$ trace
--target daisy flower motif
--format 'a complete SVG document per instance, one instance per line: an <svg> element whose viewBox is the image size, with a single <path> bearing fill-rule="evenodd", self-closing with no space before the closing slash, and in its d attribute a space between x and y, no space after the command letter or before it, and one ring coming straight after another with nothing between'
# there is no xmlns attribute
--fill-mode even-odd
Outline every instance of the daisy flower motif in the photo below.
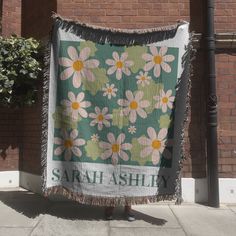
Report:
<svg viewBox="0 0 236 236"><path fill-rule="evenodd" d="M168 48L165 46L161 47L159 51L158 51L157 47L153 46L151 46L149 47L151 54L147 53L143 54L142 57L146 62L145 66L144 67L144 71L150 71L153 67L154 69L154 76L156 77L160 77L161 70L162 68L165 72L169 73L171 72L171 68L167 62L171 62L176 58L172 55L165 55L167 52Z"/></svg>
<svg viewBox="0 0 236 236"><path fill-rule="evenodd" d="M79 147L85 145L85 140L83 139L77 138L78 134L78 130L73 129L69 134L67 131L63 130L62 133L62 138L56 137L54 139L54 144L58 145L58 147L54 150L54 154L58 156L59 155L61 155L64 151L64 158L66 161L70 161L72 157L72 153L77 156L80 157L82 156L82 153Z"/></svg>
<svg viewBox="0 0 236 236"><path fill-rule="evenodd" d="M123 109L123 114L125 115L129 115L129 119L131 123L133 123L135 122L137 118L137 113L140 117L145 118L147 117L147 113L145 112L143 108L147 108L150 104L148 100L142 100L143 96L144 95L142 91L138 91L135 95L129 90L127 90L125 94L126 94L127 101L126 99L120 99L116 102L121 106L126 108Z"/></svg>
<svg viewBox="0 0 236 236"><path fill-rule="evenodd" d="M92 126L96 126L94 125L98 124L98 130L102 130L104 124L106 127L110 127L110 122L107 120L109 120L113 117L112 116L111 114L107 114L108 112L108 108L106 107L104 107L101 111L100 108L96 106L95 109L95 113L91 113L90 112L89 117L95 119L90 122L91 127Z"/></svg>
<svg viewBox="0 0 236 236"><path fill-rule="evenodd" d="M108 133L107 136L108 142L103 142L102 140L99 144L100 147L104 149L104 151L101 155L101 159L105 160L111 157L112 163L114 165L115 165L119 162L118 161L119 156L122 160L127 161L129 160L129 157L127 153L124 151L129 150L132 148L132 144L128 143L124 143L125 139L125 135L124 133L118 134L120 135L116 139L113 133Z"/></svg>
<svg viewBox="0 0 236 236"><path fill-rule="evenodd" d="M94 81L95 77L93 73L92 73L90 69L97 68L99 65L99 61L95 59L92 59L88 60L90 52L91 51L89 47L86 47L81 50L79 54L78 53L75 47L71 46L69 46L67 50L67 52L69 56L69 58L63 57L59 58L59 64L64 67L66 67L66 69L60 74L60 78L61 80L65 80L73 76L72 82L74 87L78 89L81 85L81 82L82 78L87 78L88 81Z"/></svg>
<svg viewBox="0 0 236 236"><path fill-rule="evenodd" d="M164 154L163 152L166 146L166 142L167 130L168 129L162 128L157 135L156 131L151 127L150 126L147 130L147 133L149 137L142 137L138 138L138 142L142 145L147 146L141 151L140 156L143 158L151 154L152 156L152 162L155 166L156 165L159 163L160 159L160 155L162 154L168 159L172 158L171 157L171 155L169 151L167 150L165 150Z"/></svg>
<svg viewBox="0 0 236 236"><path fill-rule="evenodd" d="M169 108L172 109L173 107L173 103L175 99L175 96L171 96L172 92L172 90L168 90L165 94L164 90L161 90L160 96L156 96L152 97L158 102L155 104L155 108L161 108L162 110L162 112L166 112L168 107Z"/></svg>
<svg viewBox="0 0 236 236"><path fill-rule="evenodd" d="M61 104L66 107L66 109L65 111L68 116L68 112L70 115L71 113L72 119L77 120L78 118L78 113L81 117L86 118L88 117L88 114L86 110L84 109L86 108L92 105L91 104L89 101L84 101L85 94L82 92L80 92L76 97L75 94L73 92L69 92L68 95L69 100L63 100L62 99Z"/></svg>
<svg viewBox="0 0 236 236"><path fill-rule="evenodd" d="M99 141L99 137L98 134L94 134L91 136L91 140L94 142L98 142Z"/></svg>
<svg viewBox="0 0 236 236"><path fill-rule="evenodd" d="M106 88L105 86L102 90L104 91L103 96L108 96L108 99L111 99L112 95L114 97L116 97L116 92L118 91L117 87L116 89L114 84L108 85L110 84L106 84Z"/></svg>
<svg viewBox="0 0 236 236"><path fill-rule="evenodd" d="M130 67L134 64L133 61L129 60L127 60L128 56L128 54L127 52L123 52L120 57L119 55L115 50L112 55L113 57L113 59L107 59L105 63L112 67L108 68L107 74L110 75L116 72L116 77L119 81L122 77L122 73L123 73L128 76L131 74L129 67Z"/></svg>
<svg viewBox="0 0 236 236"><path fill-rule="evenodd" d="M136 76L137 80L137 84L141 84L143 88L145 85L149 85L150 83L151 78L152 77L148 76L148 72L143 73L141 70L139 73L140 74Z"/></svg>
<svg viewBox="0 0 236 236"><path fill-rule="evenodd" d="M131 126L128 128L128 132L132 134L136 133L136 127L135 126Z"/></svg>

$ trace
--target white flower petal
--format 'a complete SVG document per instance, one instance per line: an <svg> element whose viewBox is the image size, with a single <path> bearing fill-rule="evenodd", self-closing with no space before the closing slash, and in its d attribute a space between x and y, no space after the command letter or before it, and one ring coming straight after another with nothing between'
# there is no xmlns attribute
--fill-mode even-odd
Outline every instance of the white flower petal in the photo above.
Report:
<svg viewBox="0 0 236 236"><path fill-rule="evenodd" d="M123 161L128 161L129 159L129 157L126 152L125 152L121 150L119 154L121 159L125 160Z"/></svg>
<svg viewBox="0 0 236 236"><path fill-rule="evenodd" d="M167 63L163 62L161 64L162 69L167 73L170 73L171 72L171 68Z"/></svg>
<svg viewBox="0 0 236 236"><path fill-rule="evenodd" d="M125 134L123 133L119 134L119 136L117 138L117 143L120 144L124 142L125 138Z"/></svg>
<svg viewBox="0 0 236 236"><path fill-rule="evenodd" d="M71 155L72 157L71 153L72 154L70 149L66 149L64 157L66 161L70 161L71 159Z"/></svg>
<svg viewBox="0 0 236 236"><path fill-rule="evenodd" d="M122 77L122 71L119 67L116 71L116 77L119 81Z"/></svg>
<svg viewBox="0 0 236 236"><path fill-rule="evenodd" d="M162 104L162 111L163 113L167 112L167 105L166 104Z"/></svg>
<svg viewBox="0 0 236 236"><path fill-rule="evenodd" d="M137 110L138 115L144 119L147 118L147 114L143 109L139 108Z"/></svg>
<svg viewBox="0 0 236 236"><path fill-rule="evenodd" d="M157 138L160 140L162 140L166 138L167 133L167 129L166 128L162 128L159 132Z"/></svg>
<svg viewBox="0 0 236 236"><path fill-rule="evenodd" d="M79 104L84 98L85 96L86 95L82 92L81 92L77 95L76 100Z"/></svg>
<svg viewBox="0 0 236 236"><path fill-rule="evenodd" d="M101 155L101 159L103 159L104 160L109 158L112 154L112 150L110 149L108 150L107 150L103 153Z"/></svg>
<svg viewBox="0 0 236 236"><path fill-rule="evenodd" d="M152 154L152 162L155 166L156 165L159 163L160 159L160 153L156 150L154 150Z"/></svg>
<svg viewBox="0 0 236 236"><path fill-rule="evenodd" d="M117 153L113 153L112 156L112 163L113 165L117 165L118 161L118 154Z"/></svg>
<svg viewBox="0 0 236 236"><path fill-rule="evenodd" d="M80 103L80 107L82 108L86 108L90 106L91 106L91 102L87 101L84 101Z"/></svg>
<svg viewBox="0 0 236 236"><path fill-rule="evenodd" d="M107 71L107 74L110 75L114 73L117 69L117 67L115 66L110 67Z"/></svg>
<svg viewBox="0 0 236 236"><path fill-rule="evenodd" d="M101 113L104 115L108 112L108 107L105 107L103 108Z"/></svg>
<svg viewBox="0 0 236 236"><path fill-rule="evenodd" d="M114 134L110 132L110 133L107 134L107 138L110 143L113 144L116 142Z"/></svg>
<svg viewBox="0 0 236 236"><path fill-rule="evenodd" d="M107 59L106 61L106 65L107 64L111 66L113 66L117 63L115 61L111 59Z"/></svg>
<svg viewBox="0 0 236 236"><path fill-rule="evenodd" d="M73 141L74 146L81 146L86 144L84 143L86 143L84 139L77 139Z"/></svg>
<svg viewBox="0 0 236 236"><path fill-rule="evenodd" d="M119 61L120 59L119 60L119 55L115 50L112 54L112 55L115 60L115 61Z"/></svg>
<svg viewBox="0 0 236 236"><path fill-rule="evenodd" d="M75 139L78 135L78 130L77 129L73 129L70 134L70 138L73 139Z"/></svg>
<svg viewBox="0 0 236 236"><path fill-rule="evenodd" d="M55 137L54 140L54 144L60 145L63 144L63 140L61 138Z"/></svg>
<svg viewBox="0 0 236 236"><path fill-rule="evenodd" d="M149 71L150 70L154 67L155 63L153 61L149 61L151 62L146 63L143 69L145 70L143 71Z"/></svg>
<svg viewBox="0 0 236 236"><path fill-rule="evenodd" d="M73 85L75 88L79 88L81 85L81 73L77 73L75 72L73 76L73 80L72 81Z"/></svg>
<svg viewBox="0 0 236 236"><path fill-rule="evenodd" d="M172 55L164 55L166 56L162 56L164 57L162 58L164 62L170 62L174 61L175 57Z"/></svg>
<svg viewBox="0 0 236 236"><path fill-rule="evenodd" d="M151 140L153 140L157 138L157 135L155 129L153 127L149 127L147 130L148 136L149 136Z"/></svg>
<svg viewBox="0 0 236 236"><path fill-rule="evenodd" d="M71 149L74 154L79 157L83 156L82 155L82 154L81 150L77 147L73 146L75 147L71 147L73 148Z"/></svg>
<svg viewBox="0 0 236 236"><path fill-rule="evenodd" d="M64 145L62 146L60 146L55 149L54 152L55 155L61 155L65 149Z"/></svg>
<svg viewBox="0 0 236 236"><path fill-rule="evenodd" d="M161 70L160 64L155 64L154 69L154 76L158 78L159 76L160 78Z"/></svg>
<svg viewBox="0 0 236 236"><path fill-rule="evenodd" d="M65 57L63 57L59 58L59 61L58 61L61 66L66 67L72 67L73 63L73 61Z"/></svg>
<svg viewBox="0 0 236 236"><path fill-rule="evenodd" d="M152 143L153 142L149 139L145 137L140 137L139 139L138 137L138 142L143 145L148 146L146 145L151 145Z"/></svg>
<svg viewBox="0 0 236 236"><path fill-rule="evenodd" d="M79 58L83 61L85 61L89 56L91 49L88 47L84 47L86 48L83 48L80 52Z"/></svg>
<svg viewBox="0 0 236 236"><path fill-rule="evenodd" d="M146 53L142 55L142 58L146 61L152 61L153 59L153 55ZM141 77L142 76L144 75L140 73Z"/></svg>
<svg viewBox="0 0 236 236"><path fill-rule="evenodd" d="M76 49L72 46L69 46L67 51L70 58L74 61L78 60L78 53Z"/></svg>
<svg viewBox="0 0 236 236"><path fill-rule="evenodd" d="M95 59L90 59L92 60L88 60L84 62L85 67L88 68L97 68L99 65L99 61Z"/></svg>
<svg viewBox="0 0 236 236"><path fill-rule="evenodd" d="M83 72L88 81L94 81L95 79L95 77L93 73L88 69L84 69Z"/></svg>
<svg viewBox="0 0 236 236"><path fill-rule="evenodd" d="M70 91L69 93L68 91L68 97L71 102L75 102L76 100L74 93Z"/></svg>
<svg viewBox="0 0 236 236"><path fill-rule="evenodd" d="M127 52L123 52L121 55L120 59L121 61L125 61L128 57L128 53Z"/></svg>
<svg viewBox="0 0 236 236"><path fill-rule="evenodd" d="M135 123L136 119L137 119L137 115L135 110L131 110L130 112L129 119L131 123Z"/></svg>
<svg viewBox="0 0 236 236"><path fill-rule="evenodd" d="M154 56L158 55L158 52L156 47L154 46L150 46L149 48L153 56L154 54Z"/></svg>
<svg viewBox="0 0 236 236"><path fill-rule="evenodd" d="M134 98L133 93L129 90L128 89L125 93L128 100L130 101L134 100Z"/></svg>
<svg viewBox="0 0 236 236"><path fill-rule="evenodd" d="M81 117L86 118L88 117L88 114L85 109L81 108L78 110L78 111Z"/></svg>
<svg viewBox="0 0 236 236"><path fill-rule="evenodd" d="M100 143L99 141L99 147L103 148L104 149L111 149L112 145L110 143L101 141Z"/></svg>
<svg viewBox="0 0 236 236"><path fill-rule="evenodd" d="M143 158L151 154L153 150L150 146L145 148L140 152L141 159L142 158Z"/></svg>
<svg viewBox="0 0 236 236"><path fill-rule="evenodd" d="M124 150L130 150L132 148L132 144L128 143L125 143L121 144L121 149Z"/></svg>
<svg viewBox="0 0 236 236"><path fill-rule="evenodd" d="M74 71L71 67L68 67L68 68L62 71L60 75L60 79L63 80L65 80L69 78L73 75Z"/></svg>
<svg viewBox="0 0 236 236"><path fill-rule="evenodd" d="M160 48L159 53L160 56L164 56L167 52L168 48L165 46L164 46Z"/></svg>

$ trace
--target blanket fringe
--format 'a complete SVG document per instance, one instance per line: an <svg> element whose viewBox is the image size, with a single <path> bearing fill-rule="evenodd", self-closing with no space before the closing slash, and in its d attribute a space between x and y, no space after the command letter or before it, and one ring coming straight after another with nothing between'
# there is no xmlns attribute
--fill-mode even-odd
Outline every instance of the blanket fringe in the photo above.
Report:
<svg viewBox="0 0 236 236"><path fill-rule="evenodd" d="M181 87L181 83L186 83L186 90L187 92L185 100L185 104L184 119L182 124L181 125L181 134L180 147L180 151L179 155L180 155L179 167L177 173L175 192L176 204L181 204L182 200L183 201L182 197L181 180L181 172L183 165L184 161L186 160L185 149L184 144L185 146L185 130L187 129L189 114L190 109L191 89L191 78L193 74L193 60L195 59L196 51L193 46L194 38L194 33L190 33L189 42L187 46L186 47L186 52L183 56L182 59L182 66L184 70L181 76L177 82L176 91L177 89L176 99L178 99L179 93L179 91L183 91L179 88Z"/></svg>
<svg viewBox="0 0 236 236"><path fill-rule="evenodd" d="M150 196L146 196L128 197L127 196L123 197L96 196L79 194L71 191L68 189L62 186L53 186L55 187L48 188L44 193L46 197L58 194L66 197L67 199L72 200L78 202L82 204L90 205L105 206L122 206L129 205L144 204L153 203L166 200L170 201L175 199L174 195L166 194Z"/></svg>
<svg viewBox="0 0 236 236"><path fill-rule="evenodd" d="M176 24L163 27L159 27L146 29L137 29L131 30L127 29L109 28L103 27L87 24L81 22L63 18L57 14L53 14L54 23L57 27L72 33L86 40L88 40L102 44L109 43L115 45L124 45L128 46L135 45L140 45L152 43L169 39L174 37L177 31L179 26L185 24L185 21L180 21Z"/></svg>

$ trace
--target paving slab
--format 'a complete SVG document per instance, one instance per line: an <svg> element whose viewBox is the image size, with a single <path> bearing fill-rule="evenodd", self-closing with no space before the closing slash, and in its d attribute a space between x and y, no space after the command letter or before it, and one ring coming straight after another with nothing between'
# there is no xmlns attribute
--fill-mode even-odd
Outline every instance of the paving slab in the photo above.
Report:
<svg viewBox="0 0 236 236"><path fill-rule="evenodd" d="M179 206L175 206L171 205L170 207L173 211L174 215L175 214L187 235L196 236L232 236L236 234L236 215L229 209L219 209L207 207L201 207L193 205L191 206L187 206L183 205Z"/></svg>
<svg viewBox="0 0 236 236"><path fill-rule="evenodd" d="M31 236L56 236L54 235L61 236L95 236L108 236L109 234L109 222L100 220L72 220L59 218L55 216L47 215L46 214L31 234Z"/></svg>
<svg viewBox="0 0 236 236"><path fill-rule="evenodd" d="M236 215L236 205L232 206L230 205L228 206L230 210L231 209L234 213L235 212Z"/></svg>
<svg viewBox="0 0 236 236"><path fill-rule="evenodd" d="M29 236L32 230L32 228L26 228L10 227L1 227L0 230L0 236Z"/></svg>
<svg viewBox="0 0 236 236"><path fill-rule="evenodd" d="M132 207L134 211L136 219L136 221L132 222L131 223L124 219L123 213L123 209L122 208L116 209L114 216L114 219L110 224L111 227L148 227L175 228L181 228L181 227L172 212L168 205L138 205Z"/></svg>
<svg viewBox="0 0 236 236"><path fill-rule="evenodd" d="M34 218L31 218L9 206L0 201L0 213L1 211L0 218L0 227L34 227L38 221L39 220L39 216L35 216ZM35 208L35 205L34 206Z"/></svg>
<svg viewBox="0 0 236 236"><path fill-rule="evenodd" d="M120 228L111 228L110 233L110 235L115 236L122 236L120 235L127 236L186 236L183 230L181 229L171 229L165 228L161 229L153 228L122 228L118 227Z"/></svg>

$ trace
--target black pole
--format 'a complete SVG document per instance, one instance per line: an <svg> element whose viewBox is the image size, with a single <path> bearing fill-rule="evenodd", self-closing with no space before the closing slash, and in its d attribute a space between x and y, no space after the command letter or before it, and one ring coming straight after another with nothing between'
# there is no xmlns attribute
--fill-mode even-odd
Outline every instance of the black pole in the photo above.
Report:
<svg viewBox="0 0 236 236"><path fill-rule="evenodd" d="M215 207L219 207L219 194L218 171L218 158L217 135L217 106L216 85L215 62L215 44L214 21L214 0L206 0L206 32L205 36L206 48L206 66L207 72L206 70L207 82L207 97L208 101L207 102L207 166L208 188L208 202L209 206Z"/></svg>

